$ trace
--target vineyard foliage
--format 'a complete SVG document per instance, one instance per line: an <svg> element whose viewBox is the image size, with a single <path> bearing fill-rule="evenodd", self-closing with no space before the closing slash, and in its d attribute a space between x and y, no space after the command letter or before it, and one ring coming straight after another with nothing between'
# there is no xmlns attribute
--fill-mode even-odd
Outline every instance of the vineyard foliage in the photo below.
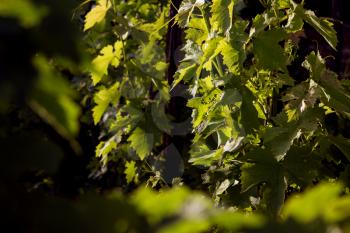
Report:
<svg viewBox="0 0 350 233"><path fill-rule="evenodd" d="M311 50L303 57L300 49L302 41L306 41L304 30L317 32L321 39L315 43L336 51L338 42L332 19L319 17L301 1L285 0L256 0L261 10L252 16L245 16L242 10L247 0L182 0L178 7L174 1L158 0L114 0L78 1L78 6L66 8L54 1L26 0L0 0L1 42L15 46L20 41L12 38L22 37L20 48L25 54L17 61L10 47L0 47L2 54L0 75L5 77L0 83L1 144L4 149L0 195L3 200L10 199L4 206L10 213L3 221L10 226L21 220L24 225L14 227L20 232L153 232L163 233L238 232L350 232L350 140L347 136L346 127L350 112L350 82L341 78L327 66L332 57L317 49ZM91 146L94 156L89 159L87 179L94 184L80 189L78 197L74 202L55 196L55 178L67 146L79 160ZM88 145L79 144L83 126L97 131L98 142ZM180 30L182 45L170 52L171 30ZM108 176L116 177L113 191L97 183ZM40 181L30 187L23 185L26 174L33 173ZM67 143L61 149L47 133L52 131ZM169 80L170 66L175 64L177 69ZM51 129L43 132L35 128L43 124ZM184 104L173 104L176 97ZM14 30L7 29L4 25L13 25Z"/></svg>

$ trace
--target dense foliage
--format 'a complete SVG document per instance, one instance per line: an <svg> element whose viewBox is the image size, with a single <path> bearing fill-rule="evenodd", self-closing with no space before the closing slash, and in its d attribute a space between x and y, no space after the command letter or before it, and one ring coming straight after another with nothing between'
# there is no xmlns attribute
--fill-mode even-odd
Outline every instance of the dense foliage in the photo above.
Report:
<svg viewBox="0 0 350 233"><path fill-rule="evenodd" d="M337 35L331 19L318 17L307 5L307 1L277 0L246 1L240 0L191 0L175 1L117 0L77 1L77 6L52 1L30 0L0 0L0 7L0 91L1 140L2 156L0 196L7 216L2 219L5 225L19 232L159 232L163 233L210 232L350 232L350 166L350 141L347 129L350 107L350 82L337 76L337 72L328 68L332 58L328 51L337 49ZM306 48L308 29L321 35L316 47ZM246 13L253 1L252 13ZM319 46L329 48L322 51Z"/></svg>

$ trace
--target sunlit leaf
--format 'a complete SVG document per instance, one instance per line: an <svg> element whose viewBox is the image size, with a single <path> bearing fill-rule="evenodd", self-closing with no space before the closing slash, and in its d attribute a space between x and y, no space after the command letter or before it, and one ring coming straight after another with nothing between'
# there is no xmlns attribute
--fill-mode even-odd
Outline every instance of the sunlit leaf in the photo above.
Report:
<svg viewBox="0 0 350 233"><path fill-rule="evenodd" d="M104 88L97 92L94 97L94 101L96 104L92 110L93 111L93 115L94 123L97 124L99 123L102 116L110 104L117 104L119 100L120 95L119 88L119 82L116 82L114 85L107 89Z"/></svg>
<svg viewBox="0 0 350 233"><path fill-rule="evenodd" d="M182 0L180 7L176 16L176 21L179 25L179 26L183 28L187 26L190 20L191 15L195 7L200 7L205 4L205 1L203 0L184 0L183 2Z"/></svg>
<svg viewBox="0 0 350 233"><path fill-rule="evenodd" d="M233 19L233 12L234 0L214 0L213 3L211 10L212 14L211 23L213 26L213 28L219 32L223 32L226 35L228 35L230 28L231 30Z"/></svg>
<svg viewBox="0 0 350 233"><path fill-rule="evenodd" d="M128 142L130 142L130 146L134 149L141 160L142 160L148 155L149 155L153 147L154 143L154 135L151 133L146 132L145 130L139 127L137 127L132 133L128 139Z"/></svg>
<svg viewBox="0 0 350 233"><path fill-rule="evenodd" d="M84 31L85 31L91 28L97 23L101 22L104 19L107 12L111 6L111 2L108 0L98 0L98 1L97 5L92 8L86 15L85 18Z"/></svg>
<svg viewBox="0 0 350 233"><path fill-rule="evenodd" d="M136 172L135 161L131 161L126 163L124 172L126 176L127 183L131 183L134 179L136 175Z"/></svg>
<svg viewBox="0 0 350 233"><path fill-rule="evenodd" d="M122 53L123 44L121 41L117 41L116 43L115 41L114 48L111 44L101 49L100 53L92 62L92 69L91 73L94 86L95 85L100 82L103 76L108 74L108 68L110 64L116 68L119 66Z"/></svg>

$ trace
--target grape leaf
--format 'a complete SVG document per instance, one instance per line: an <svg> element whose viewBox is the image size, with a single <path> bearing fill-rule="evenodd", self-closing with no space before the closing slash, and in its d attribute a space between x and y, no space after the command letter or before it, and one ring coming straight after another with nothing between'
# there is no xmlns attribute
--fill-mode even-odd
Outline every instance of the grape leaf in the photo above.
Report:
<svg viewBox="0 0 350 233"><path fill-rule="evenodd" d="M274 127L266 130L264 137L264 143L273 153L276 159L280 161L285 155L293 144L295 140L299 138L303 133L307 133L312 134L316 130L318 126L318 122L320 122L322 117L324 113L322 109L316 108L311 108L302 113L298 121L293 121L284 125L281 127Z"/></svg>
<svg viewBox="0 0 350 233"><path fill-rule="evenodd" d="M181 63L181 64L175 75L175 78L172 84L172 88L173 88L177 85L183 80L187 81L194 77L198 68L198 65L194 63L188 66L183 67L185 63Z"/></svg>
<svg viewBox="0 0 350 233"><path fill-rule="evenodd" d="M254 129L258 129L260 124L259 121L258 116L258 112L255 107L253 103L254 99L253 95L249 89L245 87L243 87L241 91L242 96L241 115L241 123L243 126L247 134L253 133Z"/></svg>
<svg viewBox="0 0 350 233"><path fill-rule="evenodd" d="M136 175L136 172L135 161L129 161L131 162L126 162L125 167L124 174L126 175L126 179L128 184L132 182L134 179Z"/></svg>
<svg viewBox="0 0 350 233"><path fill-rule="evenodd" d="M195 128L199 126L205 119L208 115L220 101L223 95L223 92L219 89L213 89L211 92L206 95L202 97L200 97L194 98L188 101L187 106L193 108L194 108L193 117L193 127Z"/></svg>
<svg viewBox="0 0 350 233"><path fill-rule="evenodd" d="M197 165L210 166L212 162L216 161L220 159L224 152L223 148L220 148L216 150L210 150L206 145L200 143L193 145L192 144L191 152L190 150L191 157L188 161L194 165Z"/></svg>
<svg viewBox="0 0 350 233"><path fill-rule="evenodd" d="M262 149L258 148L253 150L246 154L245 159L247 162L242 165L241 170L241 176L242 192L246 192L253 187L261 183L266 182L266 184L263 195L262 208L272 217L278 216L284 202L285 192L286 188L286 184L283 170L279 163L274 159L271 153L267 150Z"/></svg>
<svg viewBox="0 0 350 233"><path fill-rule="evenodd" d="M231 31L231 35L229 40L223 40L220 42L221 52L223 59L223 63L226 65L230 72L236 75L239 75L242 68L244 62L246 58L245 45L248 39L248 35L244 32L248 24L246 21L241 20L237 20L233 26Z"/></svg>
<svg viewBox="0 0 350 233"><path fill-rule="evenodd" d="M86 14L85 18L84 31L85 31L91 28L97 23L101 22L104 19L107 12L111 6L111 4L109 0L99 0L96 6L95 6Z"/></svg>
<svg viewBox="0 0 350 233"><path fill-rule="evenodd" d="M154 135L151 133L146 132L143 128L137 127L128 138L128 142L130 142L130 146L134 149L141 160L142 160L148 155L149 155L152 150L154 143Z"/></svg>
<svg viewBox="0 0 350 233"><path fill-rule="evenodd" d="M184 0L183 2L182 0L177 16L176 14L175 22L177 22L179 26L183 28L187 26L190 20L191 15L195 7L199 7L198 8L204 5L206 1L202 0Z"/></svg>
<svg viewBox="0 0 350 233"><path fill-rule="evenodd" d="M269 151L258 148L253 150L246 154L244 158L247 162L242 165L241 170L242 171L241 176L242 192L246 192L254 186L263 182L268 182L273 180L276 173L280 168L278 163Z"/></svg>
<svg viewBox="0 0 350 233"><path fill-rule="evenodd" d="M304 25L304 22L302 17L298 14L294 12L293 12L289 15L287 25L286 23L285 27L288 32L292 32L292 33L296 32L301 31Z"/></svg>
<svg viewBox="0 0 350 233"><path fill-rule="evenodd" d="M303 82L297 85L292 87L282 98L283 101L288 102L286 106L285 104L285 108L288 118L288 122L295 120L298 120L300 115L309 108L312 108L315 104L317 100L320 96L320 89L317 84L312 79L308 82Z"/></svg>
<svg viewBox="0 0 350 233"><path fill-rule="evenodd" d="M313 51L306 57L305 61L302 64L302 66L310 71L310 77L316 81L316 82L319 81L325 70L326 69L325 62L320 53L318 51L317 54Z"/></svg>
<svg viewBox="0 0 350 233"><path fill-rule="evenodd" d="M117 148L117 143L119 143L120 139L119 135L115 135L108 140L106 141L101 141L97 146L95 151L96 157L102 158L101 159L101 160L104 166L106 166L108 162L108 156L111 152Z"/></svg>
<svg viewBox="0 0 350 233"><path fill-rule="evenodd" d="M300 137L301 135L301 129L297 128L294 124L293 126L283 128L281 127L274 127L267 130L264 136L264 143L273 153L278 160L282 159L283 157L293 144L294 140Z"/></svg>
<svg viewBox="0 0 350 233"><path fill-rule="evenodd" d="M215 37L206 42L203 47L204 47L204 52L201 58L200 59L200 65L197 71L197 75L199 78L202 68L204 68L208 71L210 71L212 68L212 62L215 57L219 54L222 49L220 46L220 41L224 39L221 37Z"/></svg>
<svg viewBox="0 0 350 233"><path fill-rule="evenodd" d="M324 97L323 99L324 103L340 112L350 113L350 94L344 87L338 79L337 74L331 71L327 70L323 73L323 74L320 80L320 84L323 88L323 93L322 91Z"/></svg>
<svg viewBox="0 0 350 233"><path fill-rule="evenodd" d="M293 14L295 14L295 16L291 19L289 20L295 19L295 26L296 24L298 29L299 28L301 23L299 18L301 18L307 23L313 27L326 41L335 51L338 41L337 34L334 28L333 29L333 24L326 19L324 19L317 17L313 11L309 10L305 10L302 6L302 5L291 2L293 6Z"/></svg>
<svg viewBox="0 0 350 233"><path fill-rule="evenodd" d="M94 101L96 104L92 110L93 111L93 115L94 123L98 124L102 116L110 104L117 104L119 100L120 95L119 88L119 82L116 82L114 85L107 89L103 88L94 95Z"/></svg>
<svg viewBox="0 0 350 233"><path fill-rule="evenodd" d="M204 41L208 38L208 32L205 24L205 20L202 18L200 18L192 17L188 25L188 29L186 29L185 34L186 34L185 37L187 41L194 41L195 43L200 45Z"/></svg>
<svg viewBox="0 0 350 233"><path fill-rule="evenodd" d="M300 147L293 146L288 152L284 159L281 163L285 170L288 177L291 182L295 182L296 184L301 186L302 188L312 184L312 182L318 175L318 170L321 166L321 161L317 154L312 151L312 149L306 146Z"/></svg>
<svg viewBox="0 0 350 233"><path fill-rule="evenodd" d="M303 61L303 66L309 70L312 78L320 85L321 89L321 93L323 97L322 100L325 104L334 108L341 112L350 112L350 95L338 79L337 75L333 72L326 69L325 62L318 51L316 56L315 52L311 52L306 58L304 62Z"/></svg>
<svg viewBox="0 0 350 233"><path fill-rule="evenodd" d="M100 53L92 62L93 67L92 68L91 73L91 77L93 81L94 86L95 85L100 82L103 76L108 74L108 68L110 64L116 68L119 66L121 57L122 57L122 53L123 43L120 41L116 41L114 45L114 49L112 45L105 46L105 47L101 49Z"/></svg>
<svg viewBox="0 0 350 233"><path fill-rule="evenodd" d="M290 5L290 0L272 0L273 6L276 6L278 10L279 9L282 9L289 8L291 4Z"/></svg>
<svg viewBox="0 0 350 233"><path fill-rule="evenodd" d="M320 33L330 46L335 50L337 50L336 48L338 43L337 34L334 28L333 29L333 24L329 21L325 19L318 18L313 11L308 10L304 12L303 17L306 22L316 29L318 33Z"/></svg>
<svg viewBox="0 0 350 233"><path fill-rule="evenodd" d="M343 136L337 136L337 137L329 135L327 138L330 142L334 144L345 156L348 160L349 162L350 160L350 139L342 137Z"/></svg>
<svg viewBox="0 0 350 233"><path fill-rule="evenodd" d="M227 67L231 73L238 75L239 75L240 67L239 68L240 62L240 52L235 49L230 43L224 40L223 40L220 45L222 48L221 53L223 56L223 62Z"/></svg>
<svg viewBox="0 0 350 233"><path fill-rule="evenodd" d="M262 68L274 70L279 70L286 71L287 60L288 60L282 48L278 43L283 40L284 40L287 34L283 29L271 29L273 30L259 32L253 42L253 50L259 64Z"/></svg>
<svg viewBox="0 0 350 233"><path fill-rule="evenodd" d="M228 34L232 26L233 18L233 12L234 0L213 0L213 3L211 9L212 14L211 21L211 25L213 26L214 30L216 30L223 33L228 36Z"/></svg>

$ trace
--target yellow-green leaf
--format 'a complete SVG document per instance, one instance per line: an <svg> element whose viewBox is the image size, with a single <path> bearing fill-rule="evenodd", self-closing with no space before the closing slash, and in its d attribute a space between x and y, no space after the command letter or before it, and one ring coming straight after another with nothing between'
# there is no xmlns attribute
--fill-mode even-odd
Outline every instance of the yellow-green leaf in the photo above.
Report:
<svg viewBox="0 0 350 233"><path fill-rule="evenodd" d="M91 72L93 84L95 85L100 82L103 76L108 74L108 68L110 64L116 68L119 66L121 58L122 58L122 52L123 44L121 41L117 41L114 45L114 49L112 45L105 46L105 47L101 49L100 53L92 62L92 67L93 65Z"/></svg>
<svg viewBox="0 0 350 233"><path fill-rule="evenodd" d="M109 0L99 0L97 5L91 9L91 11L87 13L87 14L85 17L84 32L85 31L91 28L97 23L101 22L104 18L107 12L111 6L111 4Z"/></svg>
<svg viewBox="0 0 350 233"><path fill-rule="evenodd" d="M119 82L116 82L113 86L108 89L103 89L96 93L94 97L94 101L96 105L93 109L93 116L94 122L95 124L99 123L99 121L109 105L110 104L114 104L118 103L120 95L120 93L118 89L119 87Z"/></svg>

